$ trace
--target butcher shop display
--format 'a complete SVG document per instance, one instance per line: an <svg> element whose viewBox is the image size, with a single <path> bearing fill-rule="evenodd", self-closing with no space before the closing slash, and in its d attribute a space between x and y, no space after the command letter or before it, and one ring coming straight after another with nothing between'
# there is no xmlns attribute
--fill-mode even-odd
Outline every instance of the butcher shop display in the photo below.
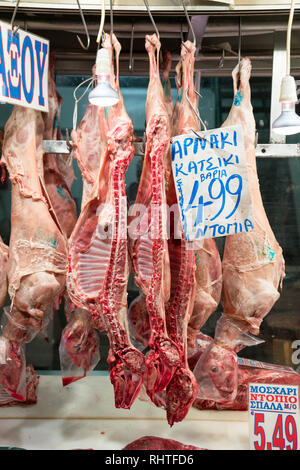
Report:
<svg viewBox="0 0 300 470"><path fill-rule="evenodd" d="M15 371L10 377L6 365L2 365L4 382L9 393L21 397L19 386L25 391L25 356L22 347L47 325L63 294L67 324L61 336L60 357L64 385L87 376L99 362L99 341L96 330L106 332L110 341L108 360L116 407L130 408L143 386L149 397L155 405L166 409L168 422L172 425L185 417L193 403L219 403L218 407L231 406L237 396L240 378L236 354L243 346L243 334L257 334L261 322L279 296L278 287L284 275L284 262L281 249L276 241L265 214L259 189L255 158L255 127L250 99L250 61L244 58L233 72L235 100L225 125L243 123L251 192L254 209L255 231L227 236L222 263L215 239L206 239L194 246L185 240L179 219L179 212L171 166L170 137L201 130L202 121L197 111L197 97L194 86L195 45L187 40L181 47L181 59L176 68L177 99L173 107L169 74L173 57L165 50L162 79L159 72L160 42L156 35L146 36L145 46L149 56L149 83L146 104L146 145L142 171L135 203L128 216L124 177L133 155L133 126L124 106L119 83L119 56L121 47L115 36L103 34L103 47L109 50L111 61L111 76L114 77L114 55L116 62L116 76L110 82L122 99L106 113L103 109L88 103L82 122L72 131L73 151L83 177L83 190L80 216L76 222L76 208L70 192L74 176L72 167L61 154L44 154L41 139L54 141L62 137L59 126L62 99L56 90L53 58L49 72L49 113L43 114L16 106L5 128L2 163L6 165L12 182L12 230L9 248L1 242L1 304L5 301L7 290L11 300L10 308L6 307L1 340L5 342L5 361L13 359ZM218 321L214 340L208 340L191 372L187 353L197 346L195 342L201 329L220 302L221 290L224 313ZM127 284L130 267L141 293L131 303L127 314ZM23 221L29 211L39 213L39 225ZM66 287L65 282L67 246L69 253L69 266ZM135 217L141 206L144 210L137 224Z"/></svg>
<svg viewBox="0 0 300 470"><path fill-rule="evenodd" d="M68 400L67 419L91 419L101 447L104 441L123 451L186 451L207 450L200 433L218 435L211 427L232 419L238 428L254 415L249 410L249 384L288 385L300 394L299 315L297 311L299 206L296 184L299 175L298 162L299 147L295 140L281 142L270 132L269 144L259 145L258 130L265 127L263 115L271 100L262 79L266 69L257 67L258 53L241 45L241 38L247 42L248 32L255 43L251 19L241 34L242 21L237 22L232 45L222 39L232 27L219 31L221 16L212 19L206 36L207 15L187 12L184 1L180 3L188 25L175 18L159 20L160 35L146 0L144 5L149 15L149 28L136 26L138 13L131 16L132 30L127 30L127 20L118 18L114 29L112 3L109 30L104 1L96 42L94 23L88 27L78 0L82 25L78 26L74 18L63 19L66 10L61 4L61 17L55 14L61 29L56 39L56 25L47 30L46 23L24 13L27 37L14 22L19 1L9 24L0 27L0 409L4 419L35 420L37 425L52 376L56 374L55 413L51 417L52 395L41 415L54 423L65 419L64 400ZM297 119L295 97L283 85L280 100L284 114ZM290 21L288 27L286 84L290 79ZM77 31L79 43L74 50L68 35ZM70 448L94 448L94 443L76 445L75 436ZM223 232L201 230L205 227L224 227ZM199 441L192 423L200 421ZM45 33L44 43L30 28ZM290 434L289 422L284 422L286 435ZM60 42L65 33L67 42L62 49ZM95 18L90 4L84 9ZM272 106L276 109L272 82ZM28 448L20 442L11 447ZM80 37L86 31L86 46ZM172 41L173 28L179 34ZM23 436L21 420L17 430ZM51 366L45 364L51 355Z"/></svg>

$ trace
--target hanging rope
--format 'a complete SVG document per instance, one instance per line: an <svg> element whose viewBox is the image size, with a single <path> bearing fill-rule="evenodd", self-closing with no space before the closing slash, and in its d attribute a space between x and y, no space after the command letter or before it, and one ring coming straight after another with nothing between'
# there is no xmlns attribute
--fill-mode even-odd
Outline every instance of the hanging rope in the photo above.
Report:
<svg viewBox="0 0 300 470"><path fill-rule="evenodd" d="M294 14L294 0L291 0L291 6L290 11L288 24L287 31L286 50L286 75L290 75L290 57L291 39L291 35L292 25Z"/></svg>

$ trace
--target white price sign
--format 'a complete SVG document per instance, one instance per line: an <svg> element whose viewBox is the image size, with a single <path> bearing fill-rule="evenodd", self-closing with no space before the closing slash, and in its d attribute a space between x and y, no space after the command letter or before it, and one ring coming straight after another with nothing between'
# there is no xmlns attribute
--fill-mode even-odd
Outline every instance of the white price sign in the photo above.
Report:
<svg viewBox="0 0 300 470"><path fill-rule="evenodd" d="M249 386L249 416L250 448L253 450L299 450L299 430L298 415L299 405L298 386L250 383Z"/></svg>
<svg viewBox="0 0 300 470"><path fill-rule="evenodd" d="M254 229L251 198L248 181L248 175L242 126L229 126L207 131L177 136L172 139L172 168L185 239L189 241L225 236L242 232L248 232Z"/></svg>
<svg viewBox="0 0 300 470"><path fill-rule="evenodd" d="M49 41L27 32L20 29L13 35L10 25L0 21L0 101L27 107L46 112L48 111L48 73L49 51Z"/></svg>

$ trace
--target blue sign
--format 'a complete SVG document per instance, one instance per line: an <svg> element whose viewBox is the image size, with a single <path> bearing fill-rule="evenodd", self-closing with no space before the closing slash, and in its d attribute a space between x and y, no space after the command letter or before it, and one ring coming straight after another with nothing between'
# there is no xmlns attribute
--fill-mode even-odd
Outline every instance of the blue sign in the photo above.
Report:
<svg viewBox="0 0 300 470"><path fill-rule="evenodd" d="M49 51L49 41L27 32L20 29L13 35L10 25L0 21L0 101L32 108L46 112L48 111L48 73Z"/></svg>

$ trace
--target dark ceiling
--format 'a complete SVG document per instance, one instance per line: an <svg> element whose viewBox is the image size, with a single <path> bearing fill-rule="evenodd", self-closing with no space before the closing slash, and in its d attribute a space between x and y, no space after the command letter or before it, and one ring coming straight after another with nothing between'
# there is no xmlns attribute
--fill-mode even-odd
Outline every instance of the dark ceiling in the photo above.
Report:
<svg viewBox="0 0 300 470"><path fill-rule="evenodd" d="M251 57L253 65L253 73L262 76L272 75L272 67L274 40L274 34L285 36L288 18L288 14L265 14L245 15L241 16L226 14L227 15L191 16L197 38L197 46L196 69L200 70L203 75L210 76L229 75L237 59L236 54L238 50L239 38L239 18L241 18L241 55ZM62 73L89 73L94 62L97 45L96 40L100 19L99 12L84 14L90 37L90 46L88 51L83 50L76 38L76 33L80 36L85 44L85 34L79 13L56 11L29 11L19 9L16 16L15 24L34 33L50 40L50 47L56 58L56 71ZM149 17L146 13L131 15L118 13L113 15L113 28L122 46L120 69L120 74L146 75L148 71L148 60L145 49L145 34L152 34L154 30ZM185 15L177 14L161 15L153 14L161 38L162 48L168 50L172 53L173 63L173 73L180 54L181 41L191 37ZM300 74L300 14L295 14L293 25L292 44L292 59L291 63L292 73ZM2 21L11 22L11 13L0 7ZM134 30L132 43L133 71L129 71L130 52L132 29ZM105 31L110 32L109 12L106 16ZM220 68L220 59L224 54L223 66Z"/></svg>

